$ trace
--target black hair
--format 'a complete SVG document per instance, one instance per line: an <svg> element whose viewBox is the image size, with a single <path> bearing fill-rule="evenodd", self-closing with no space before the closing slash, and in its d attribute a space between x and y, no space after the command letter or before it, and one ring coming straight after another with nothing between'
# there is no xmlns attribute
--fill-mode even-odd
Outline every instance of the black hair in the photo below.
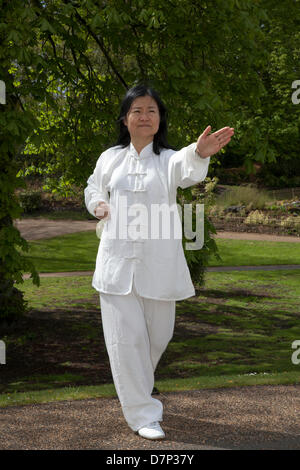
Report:
<svg viewBox="0 0 300 470"><path fill-rule="evenodd" d="M153 139L153 152L159 156L161 148L174 148L169 145L167 138L167 109L156 91L151 87L145 84L139 84L134 86L127 91L122 101L119 116L117 121L119 124L119 134L118 139L115 145L119 145L125 147L129 145L131 140L127 126L124 124L124 120L134 100L139 97L148 96L152 97L156 102L159 108L160 120L159 128Z"/></svg>

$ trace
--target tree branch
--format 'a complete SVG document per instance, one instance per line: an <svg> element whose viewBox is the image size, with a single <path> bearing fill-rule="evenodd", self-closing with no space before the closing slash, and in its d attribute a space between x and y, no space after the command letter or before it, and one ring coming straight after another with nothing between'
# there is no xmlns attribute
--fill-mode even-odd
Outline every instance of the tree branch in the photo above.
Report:
<svg viewBox="0 0 300 470"><path fill-rule="evenodd" d="M94 39L100 48L108 63L111 68L124 87L127 89L129 88L127 84L117 69L109 55L104 45L104 43L102 39L94 33L90 27L87 23L75 9L75 13L76 17L79 21L86 29L89 33ZM66 0L62 0L65 2L66 4Z"/></svg>
<svg viewBox="0 0 300 470"><path fill-rule="evenodd" d="M78 12L75 8L81 6L74 3L73 5L75 13L75 16L78 20L84 27L89 34L91 35L98 45L102 52L108 64L124 87L127 89L129 88L127 84L121 75L118 71L115 65L110 57L102 39L94 33L90 27L85 20ZM64 75L66 76L65 72L59 63L58 58L56 54L56 48L49 31L47 35L52 45L55 58L57 59L58 66ZM44 13L45 11L43 7L41 7L39 0L32 0L37 8ZM69 4L68 0L63 0L64 4ZM37 13L39 16L41 14ZM76 61L75 64L77 66ZM74 59L74 54L73 57Z"/></svg>

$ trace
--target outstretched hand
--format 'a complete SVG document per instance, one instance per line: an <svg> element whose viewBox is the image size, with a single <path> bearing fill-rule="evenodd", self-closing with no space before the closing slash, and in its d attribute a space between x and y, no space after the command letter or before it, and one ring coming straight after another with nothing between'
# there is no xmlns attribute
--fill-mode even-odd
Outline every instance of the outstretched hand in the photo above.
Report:
<svg viewBox="0 0 300 470"><path fill-rule="evenodd" d="M223 148L231 139L234 134L234 128L225 127L211 134L208 133L212 130L210 124L199 137L197 141L197 146L196 151L202 158L206 158L213 155Z"/></svg>

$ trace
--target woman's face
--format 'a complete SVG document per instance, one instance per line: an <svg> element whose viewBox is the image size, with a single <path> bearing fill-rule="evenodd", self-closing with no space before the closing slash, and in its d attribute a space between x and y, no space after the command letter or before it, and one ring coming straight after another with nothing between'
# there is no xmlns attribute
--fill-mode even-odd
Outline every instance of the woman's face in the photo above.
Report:
<svg viewBox="0 0 300 470"><path fill-rule="evenodd" d="M151 96L145 95L147 96L138 97L133 101L124 121L124 123L127 127L132 140L139 139L139 140L144 139L148 141L152 141L155 134L156 134L159 128L160 120L160 116L158 106L155 100Z"/></svg>

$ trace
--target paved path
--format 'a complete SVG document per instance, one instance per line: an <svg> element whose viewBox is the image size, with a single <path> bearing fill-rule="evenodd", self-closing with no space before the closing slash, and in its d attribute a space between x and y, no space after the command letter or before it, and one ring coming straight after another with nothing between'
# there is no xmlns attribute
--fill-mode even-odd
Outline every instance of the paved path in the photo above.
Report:
<svg viewBox="0 0 300 470"><path fill-rule="evenodd" d="M255 386L166 393L158 396L164 406L164 416L163 427L166 433L166 441L150 441L139 437L129 429L123 417L117 398L108 398L67 401L5 408L0 409L0 449L37 449L72 450L76 449L153 450L237 449L300 449L299 411L300 407L300 385L288 386Z"/></svg>
<svg viewBox="0 0 300 470"><path fill-rule="evenodd" d="M282 236L269 234L257 233L240 232L236 232L218 231L215 238L247 240L260 241L266 241L285 242L300 243L300 237L283 235Z"/></svg>
<svg viewBox="0 0 300 470"><path fill-rule="evenodd" d="M35 240L54 237L65 234L69 234L79 232L81 231L96 230L97 220L76 221L72 220L52 220L44 218L26 218L22 219L15 219L14 224L18 229L23 237L27 240Z"/></svg>

